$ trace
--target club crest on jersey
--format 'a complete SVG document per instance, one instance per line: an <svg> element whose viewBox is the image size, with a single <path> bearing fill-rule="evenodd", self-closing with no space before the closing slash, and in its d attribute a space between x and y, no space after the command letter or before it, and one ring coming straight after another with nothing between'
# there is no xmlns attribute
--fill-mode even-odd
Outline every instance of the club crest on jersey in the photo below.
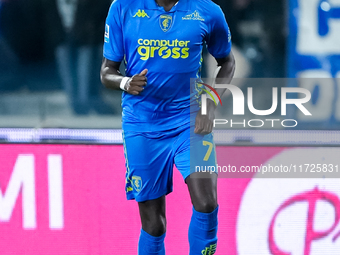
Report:
<svg viewBox="0 0 340 255"><path fill-rule="evenodd" d="M132 176L132 185L134 189L138 192L140 192L142 187L142 181L141 177L137 176Z"/></svg>
<svg viewBox="0 0 340 255"><path fill-rule="evenodd" d="M172 16L168 15L161 15L159 19L160 26L163 31L166 32L171 28L173 19L172 20Z"/></svg>

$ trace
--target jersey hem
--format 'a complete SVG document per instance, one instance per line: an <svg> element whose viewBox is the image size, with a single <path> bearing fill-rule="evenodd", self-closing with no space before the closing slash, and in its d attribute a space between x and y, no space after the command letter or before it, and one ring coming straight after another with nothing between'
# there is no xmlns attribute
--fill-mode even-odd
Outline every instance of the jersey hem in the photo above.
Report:
<svg viewBox="0 0 340 255"><path fill-rule="evenodd" d="M142 202L156 199L162 197L162 196L170 194L173 190L173 188L169 188L169 189L162 191L164 192L160 192L157 194L151 195L147 195L141 196L133 194L126 194L127 198L127 200L134 200L138 202Z"/></svg>
<svg viewBox="0 0 340 255"><path fill-rule="evenodd" d="M190 125L190 121L186 123L183 123L183 121L178 121L180 122L167 126L163 125L159 125L157 126L156 124L152 125L152 123L148 122L147 121L148 127L143 127L143 123L133 124L122 123L122 130L125 131L135 132L139 133L144 132L166 132L170 130L176 129L180 127L186 128L185 127L187 126L189 129ZM150 124L152 127L154 128L150 128Z"/></svg>
<svg viewBox="0 0 340 255"><path fill-rule="evenodd" d="M231 49L230 49L225 53L223 54L213 55L214 58L219 59L224 58L228 56L229 56L229 55L231 51Z"/></svg>

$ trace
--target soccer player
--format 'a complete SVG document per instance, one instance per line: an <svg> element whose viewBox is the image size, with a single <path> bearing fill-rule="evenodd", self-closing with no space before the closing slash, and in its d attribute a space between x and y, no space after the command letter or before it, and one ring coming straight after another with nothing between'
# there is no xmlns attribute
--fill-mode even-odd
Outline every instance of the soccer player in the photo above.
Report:
<svg viewBox="0 0 340 255"><path fill-rule="evenodd" d="M134 199L138 202L142 226L138 247L138 255L148 254L159 255L165 254L164 241L166 231L165 196L172 191L173 163L177 167L187 184L193 206L193 212L189 229L190 255L215 254L217 240L217 215L218 211L217 194L217 174L194 172L193 166L216 166L216 157L212 134L215 105L212 100L207 99L207 114L203 115L200 109L200 96L203 87L198 84L191 82L191 78L200 78L202 46L205 42L209 51L216 59L220 70L216 76L228 84L231 80L236 66L231 50L230 32L223 13L219 7L209 0L117 0L112 3L106 22L104 50L104 58L101 71L101 79L106 88L123 90L122 101L123 115L122 120L124 147L126 163L126 189L127 199ZM119 66L124 59L126 66L126 75L124 78L119 71ZM220 95L225 91L217 90ZM194 131L190 133L190 124Z"/></svg>

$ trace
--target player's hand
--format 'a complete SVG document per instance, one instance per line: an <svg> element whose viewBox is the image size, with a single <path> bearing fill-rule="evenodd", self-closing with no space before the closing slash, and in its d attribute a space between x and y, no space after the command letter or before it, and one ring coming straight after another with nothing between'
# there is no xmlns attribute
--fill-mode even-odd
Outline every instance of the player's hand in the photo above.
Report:
<svg viewBox="0 0 340 255"><path fill-rule="evenodd" d="M144 69L140 74L137 74L132 77L131 78L127 83L126 88L126 92L133 95L138 95L144 90L144 86L148 85L147 84L147 79L146 74L148 73L148 69Z"/></svg>
<svg viewBox="0 0 340 255"><path fill-rule="evenodd" d="M213 129L213 122L215 118L215 111L216 107L213 101L211 100L207 100L207 115L202 115L200 110L196 116L195 128L194 132L197 134L206 135L211 133Z"/></svg>

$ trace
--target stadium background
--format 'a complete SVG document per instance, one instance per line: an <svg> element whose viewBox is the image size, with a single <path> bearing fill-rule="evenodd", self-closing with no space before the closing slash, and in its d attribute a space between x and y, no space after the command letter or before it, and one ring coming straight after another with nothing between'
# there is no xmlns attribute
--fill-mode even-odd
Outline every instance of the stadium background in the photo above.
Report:
<svg viewBox="0 0 340 255"><path fill-rule="evenodd" d="M78 1L16 0L0 0L0 234L0 255L19 254L135 254L140 225L136 203L125 201L124 186L125 170L120 127L121 123L120 92L105 90L100 83L99 74L104 23L110 1ZM272 130L232 129L216 131L218 165L249 166L281 162L289 164L309 163L312 159L340 165L340 128L340 0L244 0L216 1L224 11L231 29L237 63L237 77L243 90L256 78L267 78L255 88L254 106L267 110L271 104L271 95L268 91L276 81L277 86L297 86L309 89L312 93L312 102L307 106L313 109L313 118L306 119L293 111L289 114L299 121L298 131L279 128ZM340 255L340 179L314 178L267 179L252 175L241 178L219 178L219 204L221 205L218 254L251 254ZM167 200L168 230L166 244L168 254L187 254L188 246L186 240L191 208L186 188L179 175L175 170L175 188ZM214 60L205 55L204 77L211 77ZM218 114L231 116L231 109L225 106ZM293 83L282 78L304 78L302 82ZM227 106L231 101L224 97Z"/></svg>

